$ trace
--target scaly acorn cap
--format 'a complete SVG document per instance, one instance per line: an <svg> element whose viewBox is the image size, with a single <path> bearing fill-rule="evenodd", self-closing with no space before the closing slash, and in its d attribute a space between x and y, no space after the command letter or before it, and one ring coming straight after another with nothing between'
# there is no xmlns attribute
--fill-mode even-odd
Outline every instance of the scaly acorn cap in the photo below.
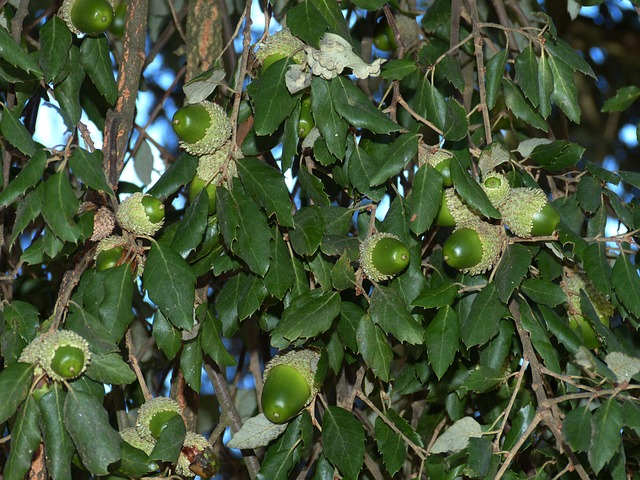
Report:
<svg viewBox="0 0 640 480"><path fill-rule="evenodd" d="M214 183L214 180L219 177L229 178L237 176L237 169L234 161L230 156L231 146L230 142L227 142L213 153L200 156L196 172L197 177L207 183Z"/></svg>
<svg viewBox="0 0 640 480"><path fill-rule="evenodd" d="M168 397L156 397L149 400L140 406L135 428L139 436L144 440L151 442L155 445L156 439L151 430L150 426L151 422L156 414L164 412L174 412L177 414L182 415L182 410L178 402Z"/></svg>
<svg viewBox="0 0 640 480"><path fill-rule="evenodd" d="M497 208L503 204L507 199L511 188L507 178L503 174L496 172L491 172L485 176L483 181L481 184L482 189L483 189L493 206Z"/></svg>
<svg viewBox="0 0 640 480"><path fill-rule="evenodd" d="M310 404L313 399L317 394L322 383L322 372L319 371L318 366L320 360L321 354L319 350L315 348L308 348L300 350L293 350L283 354L279 354L275 356L265 365L265 369L263 373L263 382L267 380L270 370L278 365L286 365L295 369L305 378L310 389L311 393L305 405Z"/></svg>
<svg viewBox="0 0 640 480"><path fill-rule="evenodd" d="M272 35L269 36L261 42L256 45L257 49L255 55L257 62L262 65L265 59L273 55L278 55L283 57L288 57L292 55L293 60L299 64L305 63L306 58L306 54L304 50L306 46L300 39L292 35L288 29L283 29Z"/></svg>
<svg viewBox="0 0 640 480"><path fill-rule="evenodd" d="M64 0L58 12L58 16L64 21L71 32L77 35L84 33L77 28L72 20L71 12L77 0ZM107 0L108 1L115 13L115 0Z"/></svg>
<svg viewBox="0 0 640 480"><path fill-rule="evenodd" d="M120 433L121 438L127 443L135 448L144 451L148 455L152 452L155 446L154 443L144 439L139 435L135 427L130 427L122 430Z"/></svg>
<svg viewBox="0 0 640 480"><path fill-rule="evenodd" d="M26 363L37 364L42 353L42 348L48 334L43 334L33 339L22 351L18 359L18 362Z"/></svg>
<svg viewBox="0 0 640 480"><path fill-rule="evenodd" d="M219 105L215 103L207 101L203 101L198 104L205 107L209 115L210 123L203 137L195 142L191 143L180 140L179 145L192 155L197 156L211 154L222 147L229 139L232 133L232 127L231 122L224 109Z"/></svg>
<svg viewBox="0 0 640 480"><path fill-rule="evenodd" d="M382 272L375 266L374 259L374 251L379 242L383 239L388 238L400 241L399 237L390 233L382 232L378 232L367 237L359 246L359 253L360 251L359 262L361 267L367 277L374 282L381 282L393 278L396 274L386 274Z"/></svg>
<svg viewBox="0 0 640 480"><path fill-rule="evenodd" d="M151 222L145 210L142 200L146 195L140 192L135 192L128 197L121 203L116 211L116 218L120 226L124 229L136 235L143 235L152 236L163 226L164 220L155 223Z"/></svg>
<svg viewBox="0 0 640 480"><path fill-rule="evenodd" d="M506 243L506 235L504 229L501 225L494 225L478 219L476 221L467 223L462 227L456 227L454 232L460 228L471 228L476 231L480 240L482 247L482 258L478 264L469 268L461 269L461 272L473 275L478 275L492 269L500 257Z"/></svg>
<svg viewBox="0 0 640 480"><path fill-rule="evenodd" d="M455 222L457 229L470 224L474 224L480 220L479 215L467 206L454 188L445 189L445 200L448 208Z"/></svg>
<svg viewBox="0 0 640 480"><path fill-rule="evenodd" d="M187 432L185 438L175 469L175 473L182 477L193 477L198 474L203 478L210 478L216 475L220 468L220 464L212 448L207 439L203 436L194 432Z"/></svg>
<svg viewBox="0 0 640 480"><path fill-rule="evenodd" d="M96 247L96 251L94 255L94 262L98 259L99 254L103 251L118 247L123 247L124 252L131 257L131 252L136 252L132 259L132 270L136 277L142 276L144 269L145 257L139 253L137 251L135 244L132 244L132 241L126 237L117 235L112 235L100 241Z"/></svg>
<svg viewBox="0 0 640 480"><path fill-rule="evenodd" d="M63 381L72 379L82 375L90 363L91 355L88 342L82 337L73 331L65 330L58 330L44 337L38 361L39 365L43 368L48 377L55 381ZM79 366L65 364L56 366L55 364L61 360L55 354L76 353L81 352L83 356ZM64 376L54 370L64 368L69 370L68 374Z"/></svg>
<svg viewBox="0 0 640 480"><path fill-rule="evenodd" d="M444 149L436 147L430 147L421 143L421 148L419 148L418 153L418 161L420 166L425 165L423 164L428 163L432 166L435 167L444 160L453 158L454 155L450 152Z"/></svg>
<svg viewBox="0 0 640 480"><path fill-rule="evenodd" d="M539 212L549 203L545 193L542 189L536 188L519 187L511 189L507 198L498 208L502 216L502 221L514 235L523 238L528 238L532 236L533 220L535 215Z"/></svg>
<svg viewBox="0 0 640 480"><path fill-rule="evenodd" d="M584 290L592 304L601 322L605 325L609 326L609 321L615 310L613 306L605 296L600 293L590 281L579 270L571 269L565 267L562 285L567 297L567 308L569 317L583 317L580 300L580 291Z"/></svg>

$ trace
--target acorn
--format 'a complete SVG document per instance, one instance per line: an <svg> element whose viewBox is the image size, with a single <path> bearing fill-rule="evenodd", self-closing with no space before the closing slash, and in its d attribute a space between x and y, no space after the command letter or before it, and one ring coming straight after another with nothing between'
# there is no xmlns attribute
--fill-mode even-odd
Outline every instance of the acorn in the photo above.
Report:
<svg viewBox="0 0 640 480"><path fill-rule="evenodd" d="M448 188L443 191L440 208L437 216L435 220L438 225L445 227L462 226L468 223L473 223L479 220L479 216L465 204L457 192L452 188Z"/></svg>
<svg viewBox="0 0 640 480"><path fill-rule="evenodd" d="M155 443L163 430L171 419L177 416L182 416L182 410L177 401L167 397L156 397L146 402L140 406L136 423L136 430L138 434L143 440Z"/></svg>
<svg viewBox="0 0 640 480"><path fill-rule="evenodd" d="M187 432L185 438L175 469L175 473L182 477L194 477L196 474L203 478L210 478L216 475L220 468L220 463L207 439L202 435L192 432Z"/></svg>
<svg viewBox="0 0 640 480"><path fill-rule="evenodd" d="M506 236L503 228L499 225L494 225L478 220L455 229L444 243L442 249L445 262L450 266L470 275L478 275L492 269L499 259L505 244Z"/></svg>
<svg viewBox="0 0 640 480"><path fill-rule="evenodd" d="M64 0L58 12L58 16L65 22L71 32L77 35L82 34L93 35L100 34L108 30L111 25L114 16L115 0Z"/></svg>
<svg viewBox="0 0 640 480"><path fill-rule="evenodd" d="M589 348L596 348L600 346L600 342L596 333L591 324L590 320L583 316L580 298L580 290L585 292L593 306L601 323L608 327L610 322L610 319L614 313L614 308L610 301L596 289L594 285L587 279L583 272L576 269L565 267L563 273L563 280L561 284L567 297L567 310L570 327L575 330L580 329L586 346Z"/></svg>
<svg viewBox="0 0 640 480"><path fill-rule="evenodd" d="M504 203L500 205L498 209L502 216L502 221L514 235L524 238L535 236L548 235L552 234L559 224L560 218L559 214L549 202L545 193L542 189L521 187L511 189L507 198Z"/></svg>
<svg viewBox="0 0 640 480"><path fill-rule="evenodd" d="M116 218L121 227L135 235L143 235L152 236L163 226L164 220L164 206L160 200L150 195L144 194L140 192L136 192L129 196L121 203L116 211Z"/></svg>
<svg viewBox="0 0 640 480"><path fill-rule="evenodd" d="M504 204L508 197L511 190L511 187L507 179L503 174L496 172L492 172L484 176L481 186L492 204L496 208Z"/></svg>
<svg viewBox="0 0 640 480"><path fill-rule="evenodd" d="M73 379L78 377L83 374L90 362L91 356L88 343L84 338L74 332L66 330L59 330L45 336L39 349L38 363L51 380L60 382Z"/></svg>
<svg viewBox="0 0 640 480"><path fill-rule="evenodd" d="M321 382L318 366L320 358L320 352L315 349L305 349L303 350L294 350L274 357L266 364L263 376L264 382L261 399L262 410L266 418L273 423L282 424L287 422L299 414L303 408L310 404L318 392Z"/></svg>
<svg viewBox="0 0 640 480"><path fill-rule="evenodd" d="M137 252L137 245L125 236L111 235L98 243L94 257L96 264L96 269L100 271L119 266L125 263L130 264L132 272L137 277L141 276L144 270L144 265L145 257Z"/></svg>
<svg viewBox="0 0 640 480"><path fill-rule="evenodd" d="M290 57L298 64L303 64L306 59L306 54L304 50L306 46L301 40L291 34L288 29L283 29L272 35L267 37L256 45L257 49L255 53L256 62L260 65L263 71L267 69L270 65L283 58Z"/></svg>
<svg viewBox="0 0 640 480"><path fill-rule="evenodd" d="M418 153L418 159L419 165L429 164L439 171L443 179L443 186L447 187L451 187L453 184L451 177L450 165L453 154L447 150L436 147L430 147L421 143Z"/></svg>
<svg viewBox="0 0 640 480"><path fill-rule="evenodd" d="M401 272L408 266L410 258L409 250L400 240L397 236L389 233L380 232L372 235L367 238L361 243L359 248L360 252L359 262L366 276L374 282L381 282L392 278Z"/></svg>
<svg viewBox="0 0 640 480"><path fill-rule="evenodd" d="M155 443L145 439L140 436L137 431L136 427L130 427L122 430L120 433L121 438L127 443L133 447L143 451L148 455L152 452L155 446Z"/></svg>
<svg viewBox="0 0 640 480"><path fill-rule="evenodd" d="M179 145L189 153L196 156L211 154L222 147L231 137L232 129L231 122L222 106L212 102L204 101L199 103L186 105L177 110L172 119L172 126L179 139Z"/></svg>

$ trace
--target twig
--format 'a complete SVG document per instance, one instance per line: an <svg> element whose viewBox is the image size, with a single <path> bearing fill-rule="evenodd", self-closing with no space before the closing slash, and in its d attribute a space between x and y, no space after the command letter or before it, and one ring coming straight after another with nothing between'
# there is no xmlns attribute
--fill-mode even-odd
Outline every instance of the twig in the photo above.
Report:
<svg viewBox="0 0 640 480"><path fill-rule="evenodd" d="M486 94L485 75L485 69L483 55L483 39L482 34L478 26L479 21L477 4L476 0L470 0L469 3L473 22L472 31L474 38L475 54L477 66L478 82L482 115L485 133L485 143L488 144L492 143L491 122L489 116Z"/></svg>
<svg viewBox="0 0 640 480"><path fill-rule="evenodd" d="M129 361L133 369L136 376L145 400L148 401L152 399L152 395L149 390L143 375L140 369L138 359L136 355L131 332L131 329L128 329L126 333L126 344L129 354Z"/></svg>
<svg viewBox="0 0 640 480"><path fill-rule="evenodd" d="M523 359L523 363L519 372L517 382L513 393L510 399L509 403L507 407L503 413L504 417L503 418L502 424L498 432L494 441L494 450L496 453L499 449L499 444L501 436L505 428L509 418L509 414L514 404L519 391L521 387L525 372L529 365L529 361Z"/></svg>
<svg viewBox="0 0 640 480"><path fill-rule="evenodd" d="M517 453L531 433L534 431L537 426L543 419L545 415L543 411L538 411L531 422L526 431L522 434L518 440L507 454L504 462L501 466L495 477L495 480L501 479L506 472Z"/></svg>

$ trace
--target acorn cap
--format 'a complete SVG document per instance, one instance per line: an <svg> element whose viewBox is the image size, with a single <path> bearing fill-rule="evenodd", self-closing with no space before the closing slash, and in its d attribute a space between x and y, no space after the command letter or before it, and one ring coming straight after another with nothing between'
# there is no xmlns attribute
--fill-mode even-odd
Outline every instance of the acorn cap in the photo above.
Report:
<svg viewBox="0 0 640 480"><path fill-rule="evenodd" d="M463 201L454 188L445 189L445 199L449 210L458 228L471 224L475 224L480 219L479 215L469 208Z"/></svg>
<svg viewBox="0 0 640 480"><path fill-rule="evenodd" d="M213 153L200 156L196 172L197 177L207 183L214 183L215 178L229 178L237 176L237 171L235 161L230 156L231 146L230 142L227 142Z"/></svg>
<svg viewBox="0 0 640 480"><path fill-rule="evenodd" d="M41 356L43 350L43 346L49 334L45 334L38 336L31 341L23 350L18 358L18 362L35 364L37 365ZM34 376L38 376L43 373L42 369L38 366L40 373Z"/></svg>
<svg viewBox="0 0 640 480"><path fill-rule="evenodd" d="M478 219L474 222L467 223L462 227L457 227L454 232L460 228L471 228L476 231L480 240L482 247L482 257L479 263L469 268L462 269L459 271L473 275L478 275L492 269L500 257L506 243L506 235L504 229L501 225L493 225Z"/></svg>
<svg viewBox="0 0 640 480"><path fill-rule="evenodd" d="M168 397L157 397L149 400L140 406L136 423L136 430L139 436L144 440L155 444L156 440L151 431L150 424L155 415L161 412L174 412L182 416L182 410L178 402Z"/></svg>
<svg viewBox="0 0 640 480"><path fill-rule="evenodd" d="M219 470L220 464L212 448L207 439L203 436L194 432L187 432L185 438L182 449L175 467L175 473L183 477L193 477L197 474L204 478L210 478L216 475Z"/></svg>
<svg viewBox="0 0 640 480"><path fill-rule="evenodd" d="M144 205L141 202L146 195L140 192L135 192L125 199L119 206L116 212L116 218L120 226L124 229L136 235L143 235L152 236L163 226L164 220L156 223L151 222L146 214Z"/></svg>
<svg viewBox="0 0 640 480"><path fill-rule="evenodd" d="M231 136L232 130L231 122L224 109L219 105L215 103L207 101L198 103L205 107L209 115L210 120L210 124L205 133L204 137L194 143L190 143L180 140L179 145L192 155L197 156L211 154L222 147L228 141Z"/></svg>
<svg viewBox="0 0 640 480"><path fill-rule="evenodd" d="M126 428L121 431L120 434L122 438L125 442L138 449L144 451L148 456L153 450L155 445L154 443L144 439L139 435L135 427L129 427L131 428Z"/></svg>
<svg viewBox="0 0 640 480"><path fill-rule="evenodd" d="M301 350L293 350L283 354L279 354L275 356L266 364L263 376L263 383L267 380L270 370L277 365L286 365L293 368L301 374L308 384L311 393L305 405L310 404L313 399L317 394L322 383L322 373L318 367L321 355L320 350L313 348L309 348Z"/></svg>
<svg viewBox="0 0 640 480"><path fill-rule="evenodd" d="M78 377L84 372L90 363L91 355L88 342L82 337L73 331L65 330L58 330L45 337L42 344L38 361L40 365L44 370L48 377L55 381L63 381ZM84 356L84 362L80 369L71 377L63 377L58 373L53 370L52 363L59 348L69 347L80 350Z"/></svg>
<svg viewBox="0 0 640 480"><path fill-rule="evenodd" d="M483 189L493 206L497 208L503 204L507 199L511 188L507 178L503 174L496 172L490 172L489 174L485 175L484 180L481 184L482 189Z"/></svg>
<svg viewBox="0 0 640 480"><path fill-rule="evenodd" d="M431 166L435 167L444 160L453 158L454 156L450 151L436 147L430 147L424 144L418 149L419 160L419 165L423 165L428 162Z"/></svg>
<svg viewBox="0 0 640 480"><path fill-rule="evenodd" d="M77 0L64 0L58 12L58 16L64 21L71 32L77 35L84 33L78 29L73 22L71 16L71 12L73 7ZM111 6L115 12L115 0L106 0Z"/></svg>
<svg viewBox="0 0 640 480"><path fill-rule="evenodd" d="M399 240L399 237L390 233L382 232L378 232L367 237L359 246L359 253L360 251L359 262L361 267L367 277L374 282L381 282L392 278L396 275L385 274L381 272L375 267L373 259L373 253L376 246L379 241L384 238L391 238Z"/></svg>
<svg viewBox="0 0 640 480"><path fill-rule="evenodd" d="M602 324L609 325L609 320L614 312L614 308L610 301L595 288L593 284L589 281L581 271L565 267L564 272L562 285L567 297L567 309L570 319L573 317L583 317L580 300L580 291L584 290L592 304Z"/></svg>
<svg viewBox="0 0 640 480"><path fill-rule="evenodd" d="M305 63L306 58L306 54L304 50L306 46L300 39L292 35L288 29L282 29L273 35L272 34L256 45L257 49L255 55L257 61L261 66L266 59L272 55L280 55L287 57L292 56L293 60L299 64Z"/></svg>
<svg viewBox="0 0 640 480"><path fill-rule="evenodd" d="M532 236L533 220L535 215L539 212L549 203L545 193L542 189L536 188L531 188L521 187L511 189L505 201L498 208L502 216L502 221L514 235L524 238L528 238Z"/></svg>
<svg viewBox="0 0 640 480"><path fill-rule="evenodd" d="M108 237L113 232L115 225L115 216L112 210L103 206L99 206L94 212L94 220L93 233L89 240L96 242Z"/></svg>

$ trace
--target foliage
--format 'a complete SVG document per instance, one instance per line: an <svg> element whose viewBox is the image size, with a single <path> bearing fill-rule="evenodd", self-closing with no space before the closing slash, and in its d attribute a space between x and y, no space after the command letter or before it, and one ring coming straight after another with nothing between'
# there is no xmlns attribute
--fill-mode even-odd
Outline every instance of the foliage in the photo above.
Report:
<svg viewBox="0 0 640 480"><path fill-rule="evenodd" d="M129 0L123 29L92 36L75 36L56 14L58 5L34 0L5 3L0 16L1 173L0 464L5 480L52 477L56 480L112 475L122 478L213 473L220 466L219 478L409 479L638 478L640 431L640 280L635 263L640 218L633 192L640 187L640 174L618 154L638 148L617 134L623 126L638 127L639 75L614 32L623 27L638 41L637 11L602 1L587 2L596 20L580 15L578 2L505 2L482 0L383 3L375 0L278 2L268 5L267 18L286 24L297 45L262 68L255 46L268 35L251 28L252 2ZM312 392L306 406L286 424L272 424L261 412L262 373L268 361L292 350L319 352L319 361L295 363ZM489 198L480 181L493 171L504 174L513 189L540 189L561 218L552 235L531 237L527 226L535 201L514 210ZM444 189L453 188L464 209L457 228L475 228L483 249L482 268L457 270L448 265L442 246L455 229L436 224ZM54 330L74 331L88 341L91 357L88 369L74 380L56 382L47 375L40 347ZM232 128L206 133L206 155L178 141L170 125L177 107L206 100L222 106ZM408 267L374 282L361 268L360 245L377 231L394 236L410 252ZM154 236L129 231L114 213L128 195L138 190L154 196L164 204L164 225ZM148 399L165 396L177 400L185 424L173 417L157 439L122 440L121 432L136 430L136 412ZM386 53L371 45L380 22L395 35L395 50ZM440 151L450 161L452 188L429 160ZM119 254L106 269L95 269L96 252L117 246ZM61 144L50 145L45 118L66 128ZM209 447L182 444L192 431L206 435ZM235 30L240 47L233 52L229 36ZM189 197L191 180L200 184Z"/></svg>

